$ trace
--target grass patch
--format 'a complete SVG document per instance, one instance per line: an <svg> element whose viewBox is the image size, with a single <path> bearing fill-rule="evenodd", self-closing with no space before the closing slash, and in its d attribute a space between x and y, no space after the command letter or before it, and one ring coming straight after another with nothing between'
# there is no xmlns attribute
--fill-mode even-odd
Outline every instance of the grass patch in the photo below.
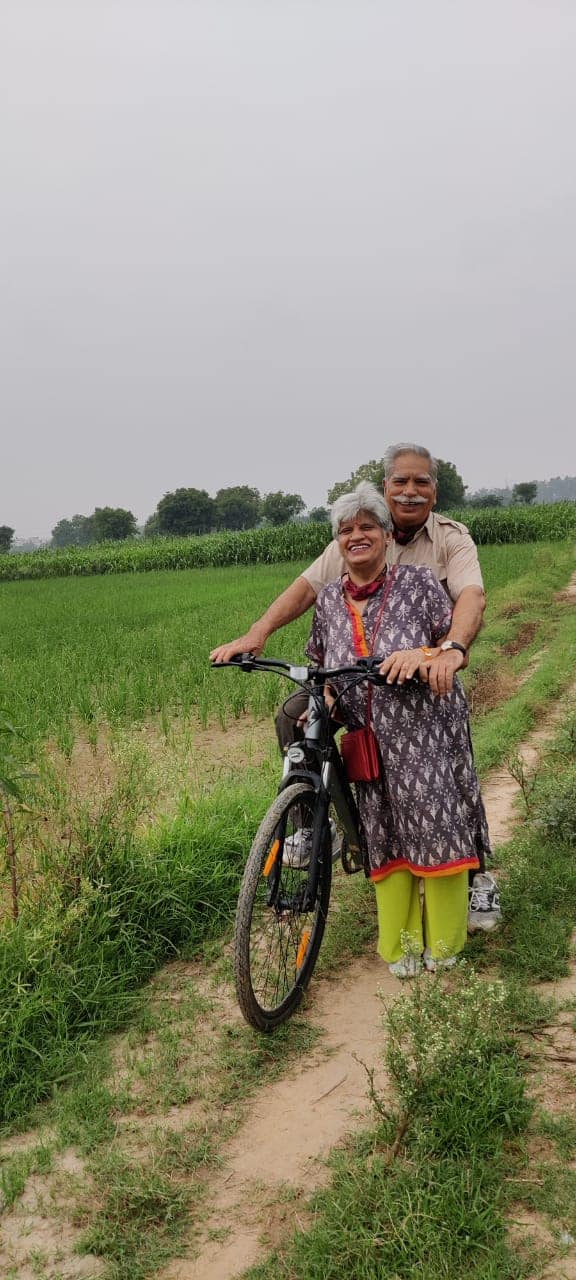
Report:
<svg viewBox="0 0 576 1280"><path fill-rule="evenodd" d="M560 612L549 620L549 642L541 657L538 667L513 696L503 704L474 720L473 735L476 765L481 775L506 760L534 727L550 704L559 699L572 682L576 663L576 610L572 607L559 606Z"/></svg>
<svg viewBox="0 0 576 1280"><path fill-rule="evenodd" d="M483 951L484 963L497 963L503 973L517 975L529 981L554 980L568 973L576 908L576 715L572 713L544 753L534 771L521 777L526 810L525 820L514 839L498 851L502 868L501 889L504 923L493 938L487 938Z"/></svg>
<svg viewBox="0 0 576 1280"><path fill-rule="evenodd" d="M96 1170L95 1185L97 1194L101 1184L107 1189L102 1201L81 1241L80 1251L106 1258L108 1280L143 1280L173 1255L188 1218L188 1196L184 1187L166 1177L162 1170L146 1163L136 1164L109 1153L104 1157Z"/></svg>
<svg viewBox="0 0 576 1280"><path fill-rule="evenodd" d="M0 1211L11 1207L22 1194L31 1175L35 1174L46 1175L51 1171L53 1164L53 1153L52 1146L47 1143L40 1143L25 1151L15 1153L0 1159Z"/></svg>
<svg viewBox="0 0 576 1280"><path fill-rule="evenodd" d="M198 801L193 810L161 828L147 841L136 842L131 831L104 821L93 834L93 843L82 849L78 891L66 878L52 877L53 898L5 927L0 959L0 1120L5 1124L19 1118L55 1084L69 1080L78 1069L95 1034L123 1025L135 1011L139 1000L138 989L162 961L178 953L191 954L209 938L221 935L233 917L240 872L260 817L270 797L265 771L257 771L232 793L221 787Z"/></svg>

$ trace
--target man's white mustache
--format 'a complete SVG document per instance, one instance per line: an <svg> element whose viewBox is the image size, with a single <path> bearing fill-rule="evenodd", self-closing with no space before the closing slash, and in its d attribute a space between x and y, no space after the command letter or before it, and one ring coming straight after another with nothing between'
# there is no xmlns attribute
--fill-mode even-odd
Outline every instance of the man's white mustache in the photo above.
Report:
<svg viewBox="0 0 576 1280"><path fill-rule="evenodd" d="M394 497L395 502L401 505L411 506L416 505L425 505L427 501L425 497L416 496L412 498L403 496Z"/></svg>

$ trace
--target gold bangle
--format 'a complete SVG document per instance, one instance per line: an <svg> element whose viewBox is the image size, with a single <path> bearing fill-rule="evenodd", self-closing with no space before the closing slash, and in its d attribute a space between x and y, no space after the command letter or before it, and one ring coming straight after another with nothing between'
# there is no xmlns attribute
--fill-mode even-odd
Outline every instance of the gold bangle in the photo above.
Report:
<svg viewBox="0 0 576 1280"><path fill-rule="evenodd" d="M422 652L424 653L425 657L430 658L433 656L433 651L430 647L422 645L421 648Z"/></svg>

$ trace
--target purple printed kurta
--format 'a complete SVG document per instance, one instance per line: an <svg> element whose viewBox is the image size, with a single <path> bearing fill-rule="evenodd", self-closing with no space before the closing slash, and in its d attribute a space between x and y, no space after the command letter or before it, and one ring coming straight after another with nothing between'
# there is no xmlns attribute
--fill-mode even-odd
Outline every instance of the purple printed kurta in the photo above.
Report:
<svg viewBox="0 0 576 1280"><path fill-rule="evenodd" d="M479 866L479 852L490 853L486 818L472 755L466 698L457 677L450 696L435 696L426 684L415 682L406 687L395 685L372 688L371 725L379 742L383 775L374 783L355 783L361 824L368 851L372 878L380 879L396 869L407 868L419 875L448 874ZM397 650L436 644L447 631L451 620L451 604L431 569L408 565L397 566L373 647L373 632L383 599L384 586L368 599L362 618L368 646L382 658ZM328 584L318 595L307 654L328 668L355 662L352 621L340 580ZM342 716L350 729L364 726L367 718L367 684L349 689L341 699ZM348 683L343 676L333 682L339 692Z"/></svg>

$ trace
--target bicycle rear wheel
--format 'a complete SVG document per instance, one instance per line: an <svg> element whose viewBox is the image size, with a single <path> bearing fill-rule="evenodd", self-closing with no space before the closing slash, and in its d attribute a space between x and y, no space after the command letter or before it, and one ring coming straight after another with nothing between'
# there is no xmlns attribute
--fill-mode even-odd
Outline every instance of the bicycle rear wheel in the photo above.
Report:
<svg viewBox="0 0 576 1280"><path fill-rule="evenodd" d="M270 1031L282 1023L294 1012L313 973L324 931L331 887L331 845L327 817L316 899L310 909L304 910L304 898L308 881L308 864L297 866L289 850L303 844L293 839L296 833L312 831L316 798L313 787L301 782L288 787L278 795L261 824L248 857L238 900L235 936L235 974L237 998L244 1017L256 1029Z"/></svg>

